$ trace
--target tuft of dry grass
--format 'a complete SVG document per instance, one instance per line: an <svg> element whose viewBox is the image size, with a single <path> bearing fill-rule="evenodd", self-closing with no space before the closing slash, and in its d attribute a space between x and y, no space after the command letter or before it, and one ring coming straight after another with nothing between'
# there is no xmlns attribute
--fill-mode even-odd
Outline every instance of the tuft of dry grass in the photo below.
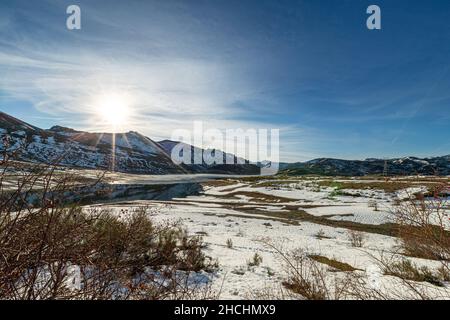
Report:
<svg viewBox="0 0 450 320"><path fill-rule="evenodd" d="M363 247L365 241L364 236L365 235L361 232L353 230L348 230L347 233L348 238L350 242L353 247L359 247L357 248Z"/></svg>
<svg viewBox="0 0 450 320"><path fill-rule="evenodd" d="M255 253L250 261L247 262L247 264L249 267L258 266L262 263L263 259L261 255L257 253Z"/></svg>
<svg viewBox="0 0 450 320"><path fill-rule="evenodd" d="M320 240L325 239L331 239L331 237L327 236L326 235L323 229L321 229L316 233L315 237Z"/></svg>

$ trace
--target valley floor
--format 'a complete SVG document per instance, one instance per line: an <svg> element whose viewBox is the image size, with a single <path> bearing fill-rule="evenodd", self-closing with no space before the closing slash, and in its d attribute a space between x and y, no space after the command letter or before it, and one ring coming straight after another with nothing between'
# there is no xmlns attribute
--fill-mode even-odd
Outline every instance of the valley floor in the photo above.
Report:
<svg viewBox="0 0 450 320"><path fill-rule="evenodd" d="M276 249L286 252L300 248L324 263L330 273L338 277L347 272L356 272L375 287L390 290L397 286L398 282L393 276L385 275L378 261L383 254L397 255L399 243L392 230L392 213L398 202L419 191L425 192L436 181L430 182L428 178L405 178L387 182L377 179L325 179L313 178L288 178L281 180L269 179L233 178L203 182L203 191L200 195L173 199L169 201L137 200L106 205L118 212L141 206L148 206L153 217L159 221L180 220L191 234L202 236L206 244L205 253L219 262L219 270L212 274L206 274L212 282L212 286L221 299L237 299L271 297L276 298L286 279L285 266ZM425 290L431 290L436 297L449 296L448 282L442 288L424 282ZM438 261L407 257L415 264L435 270L441 265ZM351 239L351 232L358 232L363 238L362 247L355 246ZM354 271L342 270L331 262L341 262ZM255 254L262 258L258 263L253 262ZM443 178L443 182L448 182L449 178Z"/></svg>

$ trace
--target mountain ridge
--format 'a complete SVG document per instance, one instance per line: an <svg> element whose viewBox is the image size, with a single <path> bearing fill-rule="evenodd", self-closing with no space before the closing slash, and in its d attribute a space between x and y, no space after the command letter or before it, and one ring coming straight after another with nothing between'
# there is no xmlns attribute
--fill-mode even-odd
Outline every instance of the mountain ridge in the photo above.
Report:
<svg viewBox="0 0 450 320"><path fill-rule="evenodd" d="M60 165L79 168L112 170L127 173L150 174L214 173L229 174L259 174L259 168L254 165L203 165L194 166L177 164L172 161L170 153L165 150L165 146L135 131L114 134L110 133L87 132L56 125L48 129L41 129L0 111L0 131L1 141L5 142L6 135L8 139L6 148L10 150L21 150L17 155L19 160L31 162L48 163L56 162ZM6 147L1 143L0 152Z"/></svg>
<svg viewBox="0 0 450 320"><path fill-rule="evenodd" d="M191 154L191 164L183 164L183 167L192 172L197 173L221 173L231 171L238 174L242 173L253 174L260 174L260 165L250 163L250 161L240 157L238 157L233 154L214 149L204 149L181 142L166 139L158 142L167 153L171 155L176 146L183 146L182 150L190 150ZM217 152L222 154L222 164L209 164L204 160L212 159L213 155L215 157ZM197 152L203 155L202 163L194 163L194 154ZM182 157L182 153L176 156ZM233 164L229 164L232 160Z"/></svg>
<svg viewBox="0 0 450 320"><path fill-rule="evenodd" d="M204 161L200 164L175 164L171 158L172 149L181 142L169 140L155 141L135 131L114 134L110 133L95 133L82 131L57 125L53 126L49 129L42 129L0 111L0 135L3 142L6 135L10 138L8 149L17 149L25 147L19 156L20 160L32 162L42 162L47 163L62 158L61 165L92 169L113 169L120 172L144 174L214 173L251 174L259 174L259 168L264 166L264 162L252 163L246 160L224 152L224 164L227 156L239 161L244 164L238 165L217 164L209 165ZM450 175L450 153L449 155L421 158L412 156L388 159L368 158L364 160L350 160L331 158L317 158L305 162L287 163L279 163L281 173L292 175L314 174L336 176L391 175ZM198 151L212 154L222 151L211 149L205 150L191 145L185 144L193 152ZM4 150L4 146L0 144L0 151Z"/></svg>
<svg viewBox="0 0 450 320"><path fill-rule="evenodd" d="M293 163L284 165L282 171L288 175L309 174L313 174L334 176L338 175L343 176L385 175L389 176L400 175L441 175L446 176L450 175L450 155L422 158L410 156L401 158L381 159L371 158L363 160L349 160L330 158L319 158L304 162Z"/></svg>

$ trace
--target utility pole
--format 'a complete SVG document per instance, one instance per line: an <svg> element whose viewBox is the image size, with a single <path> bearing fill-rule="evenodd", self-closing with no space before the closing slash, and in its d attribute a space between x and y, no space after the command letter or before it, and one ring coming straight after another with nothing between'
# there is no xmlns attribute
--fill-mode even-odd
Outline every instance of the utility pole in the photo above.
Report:
<svg viewBox="0 0 450 320"><path fill-rule="evenodd" d="M383 175L386 181L388 180L388 162L386 158L384 161Z"/></svg>

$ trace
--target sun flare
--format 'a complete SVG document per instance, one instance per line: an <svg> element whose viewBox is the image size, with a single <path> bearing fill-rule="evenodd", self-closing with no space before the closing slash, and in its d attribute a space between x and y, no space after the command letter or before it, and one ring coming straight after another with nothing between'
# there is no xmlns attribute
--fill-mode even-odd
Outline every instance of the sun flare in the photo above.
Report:
<svg viewBox="0 0 450 320"><path fill-rule="evenodd" d="M111 130L115 131L125 127L128 123L131 111L130 106L130 100L127 96L113 93L114 94L105 94L98 98L97 102L95 104L95 111L98 117L98 120L104 125L108 126Z"/></svg>

